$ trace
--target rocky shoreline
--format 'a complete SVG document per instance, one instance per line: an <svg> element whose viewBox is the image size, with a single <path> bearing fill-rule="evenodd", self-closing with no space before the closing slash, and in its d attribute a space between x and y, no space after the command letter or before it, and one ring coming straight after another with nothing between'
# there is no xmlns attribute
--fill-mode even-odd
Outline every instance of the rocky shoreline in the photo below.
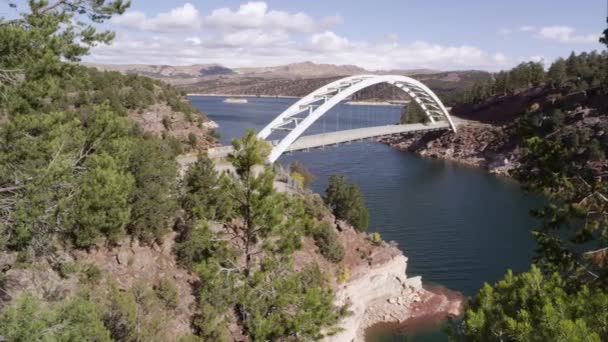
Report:
<svg viewBox="0 0 608 342"><path fill-rule="evenodd" d="M509 176L510 171L518 167L521 154L518 145L508 133L508 129L504 127L473 122L465 122L459 126L457 134L449 132L436 132L407 134L396 136L391 136L378 139L378 141L400 150L411 152L424 157L451 161L483 169L493 174Z"/></svg>
<svg viewBox="0 0 608 342"><path fill-rule="evenodd" d="M375 325L388 323L399 324L416 321L415 325L426 324L443 320L450 316L461 316L463 312L464 297L460 294L446 289L447 292L435 291L424 287L420 276L408 278L406 275L407 259L395 246L386 245L380 249L389 249L394 253L392 257L379 263L367 266L362 266L351 279L339 286L336 292L336 305L348 305L351 313L340 322L339 326L342 330L336 334L326 338L325 342L364 342L367 330Z"/></svg>

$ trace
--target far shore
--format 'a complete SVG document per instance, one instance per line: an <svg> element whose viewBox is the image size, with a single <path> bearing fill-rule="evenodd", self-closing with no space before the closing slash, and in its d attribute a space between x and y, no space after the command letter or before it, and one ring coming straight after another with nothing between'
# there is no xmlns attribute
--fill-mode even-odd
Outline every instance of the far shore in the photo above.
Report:
<svg viewBox="0 0 608 342"><path fill-rule="evenodd" d="M271 98L302 98L300 97L294 96L272 95L262 95L240 94L216 94L194 93L188 93L187 96L197 96L218 97L250 97Z"/></svg>
<svg viewBox="0 0 608 342"><path fill-rule="evenodd" d="M206 93L187 93L186 95L190 97L193 96L218 97L247 98L281 98L298 99L303 98L297 96L275 95L263 95L241 94L228 94ZM360 101L347 100L344 104L349 105L377 106L402 106L407 105L409 101L398 102L394 101L376 101L372 100Z"/></svg>
<svg viewBox="0 0 608 342"><path fill-rule="evenodd" d="M369 100L367 101L348 101L344 104L351 105L374 106L403 106L408 104L410 102L404 102L384 101L377 101Z"/></svg>

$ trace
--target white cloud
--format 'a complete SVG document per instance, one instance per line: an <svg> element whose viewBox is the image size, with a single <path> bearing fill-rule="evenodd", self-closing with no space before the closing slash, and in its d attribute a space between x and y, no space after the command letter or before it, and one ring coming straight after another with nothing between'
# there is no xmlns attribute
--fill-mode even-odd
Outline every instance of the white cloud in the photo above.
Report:
<svg viewBox="0 0 608 342"><path fill-rule="evenodd" d="M189 43L193 45L200 45L202 44L202 40L200 38L196 37L188 37L190 38L186 38L185 41L187 43Z"/></svg>
<svg viewBox="0 0 608 342"><path fill-rule="evenodd" d="M350 45L349 40L345 38L337 35L333 32L329 31L324 31L326 32L315 34L310 38L310 42L313 49L317 49L319 51L334 51L346 49Z"/></svg>
<svg viewBox="0 0 608 342"><path fill-rule="evenodd" d="M532 32L537 30L537 28L535 26L525 25L526 26L522 26L518 29L522 32Z"/></svg>
<svg viewBox="0 0 608 342"><path fill-rule="evenodd" d="M290 13L285 11L269 10L268 5L264 2L249 2L239 6L238 10L233 10L229 8L222 8L213 10L211 14L203 19L207 27L223 30L262 29L280 30L291 32L313 32L321 28L336 25L342 22L342 18L338 16L332 16L323 18L318 22L308 15L302 12L294 13Z"/></svg>
<svg viewBox="0 0 608 342"><path fill-rule="evenodd" d="M111 19L111 23L117 26L138 30L160 32L166 32L189 31L198 30L201 26L201 18L198 10L191 3L187 3L180 7L174 8L168 12L159 14L152 18L148 18L145 13L136 11L127 12L120 16L116 16Z"/></svg>
<svg viewBox="0 0 608 342"><path fill-rule="evenodd" d="M526 61L531 61L539 63L545 61L545 57L538 55L533 55L535 56L531 56L527 58L526 57Z"/></svg>
<svg viewBox="0 0 608 342"><path fill-rule="evenodd" d="M296 13L270 9L265 2L246 2L235 8L219 8L203 16L190 2L164 13L149 17L141 12L131 12L111 20L114 25L131 29L157 32L153 38L146 34L132 33L128 30L118 30L117 40L110 46L99 46L93 49L89 61L104 63L178 64L219 63L232 67L277 65L308 60L318 63L345 64L355 64L372 70L425 68L442 69L488 69L495 70L511 66L515 61L501 53L485 51L477 47L464 44L442 45L426 41L402 42L397 35L388 35L372 41L358 41L338 34L330 28L344 21L339 15L315 18L301 12ZM181 35L177 32L193 32ZM512 28L509 33L517 31Z"/></svg>
<svg viewBox="0 0 608 342"><path fill-rule="evenodd" d="M490 54L477 47L465 45L455 46L446 46L423 41L405 43L397 40L373 42L353 41L329 31L313 34L304 42L293 41L285 31L270 33L263 30L250 29L238 31L222 35L181 40L165 37L158 40L120 34L111 46L99 46L93 49L88 61L103 63L132 63L181 65L205 63L218 63L231 67L262 66L279 65L310 60L317 63L344 64L353 64L372 70L429 68L446 70L461 69L481 69L496 70L512 66L515 61L500 53Z"/></svg>
<svg viewBox="0 0 608 342"><path fill-rule="evenodd" d="M542 39L547 40L555 41L565 43L594 43L598 41L598 36L594 34L584 35L577 34L575 29L571 27L567 26L549 26L540 28L537 32L537 36Z"/></svg>
<svg viewBox="0 0 608 342"><path fill-rule="evenodd" d="M493 60L498 63L504 63L508 60L506 56L504 54L500 53L496 53L493 57Z"/></svg>
<svg viewBox="0 0 608 342"><path fill-rule="evenodd" d="M280 30L267 32L260 29L248 29L229 33L222 35L214 42L210 42L210 45L237 47L245 47L249 46L262 47L274 47L290 43L289 42L289 35L285 32Z"/></svg>

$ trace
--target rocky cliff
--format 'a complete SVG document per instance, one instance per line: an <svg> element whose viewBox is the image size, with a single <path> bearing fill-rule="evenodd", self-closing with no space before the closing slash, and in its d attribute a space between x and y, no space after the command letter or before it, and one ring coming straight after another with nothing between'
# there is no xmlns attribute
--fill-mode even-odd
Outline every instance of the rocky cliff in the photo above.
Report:
<svg viewBox="0 0 608 342"><path fill-rule="evenodd" d="M509 171L518 166L521 155L517 139L509 134L510 129L506 127L470 122L464 122L459 125L457 134L450 132L440 132L420 133L397 136L385 137L378 140L402 151L412 152L424 157L452 161L485 169L492 173L504 175L508 175Z"/></svg>
<svg viewBox="0 0 608 342"><path fill-rule="evenodd" d="M184 113L173 110L170 106L165 103L156 103L144 109L130 111L128 114L130 118L136 122L142 130L155 136L174 139L180 142L184 150L194 152L201 151L205 151L209 148L217 145L217 138L214 130L218 127L217 123L198 113L187 115Z"/></svg>
<svg viewBox="0 0 608 342"><path fill-rule="evenodd" d="M461 315L463 298L456 294L450 297L427 290L423 286L421 277L408 278L406 274L407 259L395 243L374 242L368 234L357 232L345 222L338 221L337 226L339 243L345 247L345 254L343 260L335 265L323 258L310 238L304 239L304 247L294 255L297 267L303 267L311 263L317 263L330 278L336 293L336 306L347 306L350 313L338 325L338 332L325 338L325 342L337 342L364 341L366 329L378 323L403 323L415 318L426 317L430 319L443 319L449 315Z"/></svg>
<svg viewBox="0 0 608 342"><path fill-rule="evenodd" d="M565 142L573 139L580 142L579 153L586 153L585 150L594 140L605 145L605 133L608 129L608 117L602 114L607 110L608 103L606 95L593 90L585 92L565 93L554 89L532 88L510 96L497 96L479 103L454 108L453 113L466 120L461 120L456 134L449 132L436 132L409 134L382 138L379 141L401 150L415 153L424 157L453 161L485 169L494 174L509 175L511 171L519 167L524 140L519 129L520 121L526 112L534 111L528 119L538 134L547 136L556 134L565 138ZM600 174L603 168L597 165L590 165L591 171ZM559 110L559 114L554 114L555 110ZM553 125L560 125L557 129Z"/></svg>
<svg viewBox="0 0 608 342"><path fill-rule="evenodd" d="M343 330L335 335L328 337L326 341L346 342L350 341L361 342L365 341L365 330L378 323L402 323L425 316L431 319L443 319L450 315L458 316L462 314L462 306L463 300L461 296L450 298L442 294L432 292L423 288L421 277L406 277L407 259L404 255L399 253L388 260L370 267L364 272L339 287L337 293L337 305L348 304L352 314L342 320L340 326Z"/></svg>

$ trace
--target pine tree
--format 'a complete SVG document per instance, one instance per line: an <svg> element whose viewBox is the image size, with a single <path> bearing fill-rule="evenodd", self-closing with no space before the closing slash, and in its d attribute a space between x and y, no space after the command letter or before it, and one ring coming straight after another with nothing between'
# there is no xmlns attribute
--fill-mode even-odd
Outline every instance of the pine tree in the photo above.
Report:
<svg viewBox="0 0 608 342"><path fill-rule="evenodd" d="M403 108L400 119L400 124L424 123L428 118L426 114L417 102L412 99L407 106Z"/></svg>
<svg viewBox="0 0 608 342"><path fill-rule="evenodd" d="M366 230L368 226L369 216L360 188L355 184L348 184L345 176L337 175L331 175L329 179L329 184L325 192L324 201L333 211L336 218L347 221L354 226L357 230L362 231Z"/></svg>
<svg viewBox="0 0 608 342"><path fill-rule="evenodd" d="M561 87L566 81L568 77L567 72L567 65L564 59L558 58L551 66L548 72L548 79L552 82L554 87Z"/></svg>
<svg viewBox="0 0 608 342"><path fill-rule="evenodd" d="M157 139L141 139L134 144L129 163L129 171L134 177L134 187L129 199L130 204L132 208L130 222L128 228L130 234L144 242L160 242L170 226L170 219L174 216L177 209L176 196L177 163L172 152L166 143Z"/></svg>
<svg viewBox="0 0 608 342"><path fill-rule="evenodd" d="M274 188L274 182L275 174L271 167L264 163L271 147L264 140L258 139L254 130L248 130L243 138L233 140L234 152L227 157L236 170L236 176L231 178L230 192L235 204L235 210L244 221L243 226L236 228L235 234L241 241L245 258L245 275L252 276L253 256L260 253L260 243L274 231L278 229L283 220L283 204Z"/></svg>
<svg viewBox="0 0 608 342"><path fill-rule="evenodd" d="M76 205L74 209L74 225L70 232L75 244L80 247L86 247L94 244L99 237L104 236L111 242L116 242L124 235L126 226L130 218L130 208L128 204L128 198L134 182L131 175L120 170L118 165L113 157L106 153L93 155L85 165L87 169L78 183L79 192L75 201Z"/></svg>
<svg viewBox="0 0 608 342"><path fill-rule="evenodd" d="M213 161L205 155L200 155L194 164L190 166L183 180L183 186L184 192L181 198L182 207L186 210L186 220L191 223L200 220L227 220L232 216L233 204L231 199L226 192L226 185L227 179L216 171Z"/></svg>
<svg viewBox="0 0 608 342"><path fill-rule="evenodd" d="M600 290L591 290L584 287L573 293L567 293L565 282L557 273L545 275L533 265L531 271L516 276L510 271L503 279L493 286L486 284L471 302L464 321L464 336L471 341L605 341L608 337L605 322L608 318L608 295Z"/></svg>

